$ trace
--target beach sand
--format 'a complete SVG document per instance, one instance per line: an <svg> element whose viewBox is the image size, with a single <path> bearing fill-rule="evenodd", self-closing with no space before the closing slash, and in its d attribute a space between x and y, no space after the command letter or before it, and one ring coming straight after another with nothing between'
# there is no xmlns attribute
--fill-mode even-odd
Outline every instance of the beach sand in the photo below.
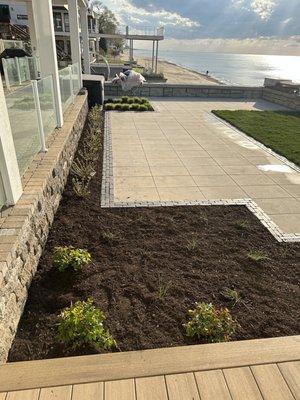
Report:
<svg viewBox="0 0 300 400"><path fill-rule="evenodd" d="M219 85L222 83L211 77L178 65L162 59L159 59L158 64L158 71L163 73L169 84L187 84L210 85ZM138 64L145 66L151 62L151 58L145 57L138 57L137 60Z"/></svg>

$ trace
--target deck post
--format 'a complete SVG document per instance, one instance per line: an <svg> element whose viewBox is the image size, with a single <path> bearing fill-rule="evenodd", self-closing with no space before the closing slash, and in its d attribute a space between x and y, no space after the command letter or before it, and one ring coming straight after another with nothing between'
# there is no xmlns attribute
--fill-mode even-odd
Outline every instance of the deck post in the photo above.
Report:
<svg viewBox="0 0 300 400"><path fill-rule="evenodd" d="M84 73L86 74L90 74L90 61L89 46L89 42L88 21L88 15L87 8L82 6L81 6L79 10L80 16L81 33L82 37L83 53L83 59Z"/></svg>
<svg viewBox="0 0 300 400"><path fill-rule="evenodd" d="M63 123L63 114L61 98L57 59L55 37L52 10L52 0L32 0L34 20L37 42L37 52L39 57L41 70L41 78L51 75L53 79L54 95L58 127L62 127Z"/></svg>
<svg viewBox="0 0 300 400"><path fill-rule="evenodd" d="M5 195L5 201L7 205L14 205L22 195L22 187L20 174L17 161L16 152L13 139L4 93L1 76L0 77L0 173Z"/></svg>
<svg viewBox="0 0 300 400"><path fill-rule="evenodd" d="M157 39L156 44L156 55L155 68L155 72L157 75L158 69L158 48L159 42Z"/></svg>
<svg viewBox="0 0 300 400"><path fill-rule="evenodd" d="M155 42L153 39L152 54L152 73L154 70L154 64L155 50Z"/></svg>
<svg viewBox="0 0 300 400"><path fill-rule="evenodd" d="M72 64L78 63L79 67L79 75L80 89L82 86L82 67L81 58L80 35L79 28L78 7L77 0L68 0L69 17L70 23L70 34L71 50Z"/></svg>

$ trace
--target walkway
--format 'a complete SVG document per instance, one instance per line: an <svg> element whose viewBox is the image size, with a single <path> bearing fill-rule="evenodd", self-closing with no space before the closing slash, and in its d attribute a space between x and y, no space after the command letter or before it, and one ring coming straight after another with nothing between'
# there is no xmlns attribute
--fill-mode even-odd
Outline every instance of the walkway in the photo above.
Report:
<svg viewBox="0 0 300 400"><path fill-rule="evenodd" d="M203 345L112 354L16 363L0 366L0 400L173 400L300 400L300 336Z"/></svg>
<svg viewBox="0 0 300 400"><path fill-rule="evenodd" d="M110 113L113 163L108 175L113 175L113 204L150 202L199 201L213 202L217 200L232 202L249 199L249 207L256 208L256 215L262 215L262 220L276 236L285 235L286 240L298 240L300 232L300 174L298 169L245 135L216 118L209 112L213 109L254 109L261 110L280 109L280 107L264 101L248 102L237 101L197 100L167 101L153 101L157 112L149 113Z"/></svg>

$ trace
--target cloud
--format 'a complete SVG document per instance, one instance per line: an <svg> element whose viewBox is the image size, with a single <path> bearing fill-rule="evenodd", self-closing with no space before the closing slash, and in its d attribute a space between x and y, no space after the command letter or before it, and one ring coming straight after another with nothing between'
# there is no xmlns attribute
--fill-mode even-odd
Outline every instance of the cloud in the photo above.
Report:
<svg viewBox="0 0 300 400"><path fill-rule="evenodd" d="M191 52L214 52L240 54L258 54L281 55L294 55L296 56L300 54L300 36L295 36L287 39L282 39L271 37L252 38L242 39L225 39L221 38L215 39L210 38L208 39L195 39L189 40L167 39L160 44L160 50L177 51L179 48L183 53L184 51ZM147 43L140 42L139 48L150 49Z"/></svg>
<svg viewBox="0 0 300 400"><path fill-rule="evenodd" d="M191 29L200 27L199 21L198 22L186 17L184 17L177 12L172 12L168 11L163 8L149 10L145 8L136 6L129 0L104 0L103 3L105 5L114 12L118 19L121 24L125 25L129 22L133 22L139 25L144 24L145 26L150 25L161 25L174 27L187 28Z"/></svg>
<svg viewBox="0 0 300 400"><path fill-rule="evenodd" d="M273 0L252 0L251 5L252 10L259 15L262 20L266 20L270 18L274 10L277 5L277 1Z"/></svg>

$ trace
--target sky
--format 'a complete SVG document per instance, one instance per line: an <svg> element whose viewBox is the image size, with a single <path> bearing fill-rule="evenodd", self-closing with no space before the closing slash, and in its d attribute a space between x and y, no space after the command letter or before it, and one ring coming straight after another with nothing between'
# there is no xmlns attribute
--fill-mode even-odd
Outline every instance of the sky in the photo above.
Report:
<svg viewBox="0 0 300 400"><path fill-rule="evenodd" d="M155 0L102 0L102 3L115 13L121 25L128 25L132 28L142 30L146 27L165 26L166 39L162 44L162 48L171 50L180 45L181 49L215 51L222 49L229 52L238 50L244 52L255 53L300 55L300 0Z"/></svg>

